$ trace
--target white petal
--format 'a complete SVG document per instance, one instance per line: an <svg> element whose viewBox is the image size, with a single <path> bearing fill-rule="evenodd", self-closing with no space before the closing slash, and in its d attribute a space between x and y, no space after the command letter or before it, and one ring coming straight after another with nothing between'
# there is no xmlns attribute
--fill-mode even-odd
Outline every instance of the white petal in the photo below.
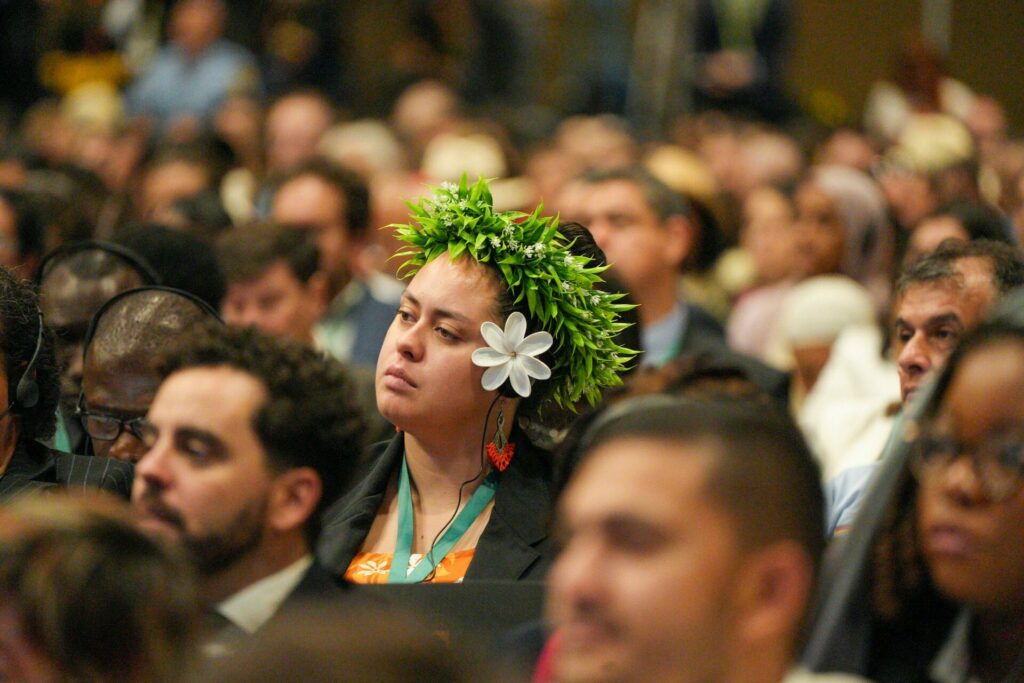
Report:
<svg viewBox="0 0 1024 683"><path fill-rule="evenodd" d="M488 368L484 373L482 377L482 385L485 390L490 391L497 389L503 384L508 377L511 369L512 364L511 360L503 364Z"/></svg>
<svg viewBox="0 0 1024 683"><path fill-rule="evenodd" d="M512 358L509 355L496 350L490 347L482 347L475 350L471 357L474 365L482 367L492 367L508 361Z"/></svg>
<svg viewBox="0 0 1024 683"><path fill-rule="evenodd" d="M508 318L505 325L505 341L510 351L515 349L522 342L526 332L527 325L526 320L522 313L515 311Z"/></svg>
<svg viewBox="0 0 1024 683"><path fill-rule="evenodd" d="M549 349L553 343L553 338L551 334L545 331L539 331L528 336L519 344L515 348L516 354L531 356L537 356Z"/></svg>
<svg viewBox="0 0 1024 683"><path fill-rule="evenodd" d="M519 355L516 359L517 366L521 366L529 376L537 379L544 380L549 379L551 375L551 371L549 367L541 361L529 356L523 355Z"/></svg>
<svg viewBox="0 0 1024 683"><path fill-rule="evenodd" d="M510 354L513 348L506 343L504 331L493 322L488 321L481 324L481 333L488 345L492 348L502 353Z"/></svg>
<svg viewBox="0 0 1024 683"><path fill-rule="evenodd" d="M525 398L531 395L531 384L529 376L527 372L518 358L516 358L510 363L511 367L511 380L512 386L516 393Z"/></svg>

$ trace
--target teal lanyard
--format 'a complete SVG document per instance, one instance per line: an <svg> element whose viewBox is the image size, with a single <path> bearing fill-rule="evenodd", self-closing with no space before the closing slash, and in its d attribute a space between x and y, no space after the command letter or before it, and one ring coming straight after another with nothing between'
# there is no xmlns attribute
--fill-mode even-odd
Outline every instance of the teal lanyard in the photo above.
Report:
<svg viewBox="0 0 1024 683"><path fill-rule="evenodd" d="M403 457L398 490L398 502L399 512L396 548L388 578L388 583L420 583L431 574L436 566L448 553L464 534L494 497L499 473L493 470L484 480L440 540L424 556L412 571L408 570L414 535L413 511L410 480L406 461Z"/></svg>

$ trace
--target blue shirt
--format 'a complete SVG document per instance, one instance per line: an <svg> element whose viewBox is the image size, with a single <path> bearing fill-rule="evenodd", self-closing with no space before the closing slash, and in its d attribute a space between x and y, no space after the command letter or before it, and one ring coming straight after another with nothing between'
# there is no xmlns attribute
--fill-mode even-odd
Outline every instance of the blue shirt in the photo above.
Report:
<svg viewBox="0 0 1024 683"><path fill-rule="evenodd" d="M152 116L163 125L185 115L194 116L205 122L211 118L229 94L259 91L258 74L255 58L242 47L223 39L211 45L195 59L190 59L183 50L172 44L163 47L126 92L126 101L130 114Z"/></svg>

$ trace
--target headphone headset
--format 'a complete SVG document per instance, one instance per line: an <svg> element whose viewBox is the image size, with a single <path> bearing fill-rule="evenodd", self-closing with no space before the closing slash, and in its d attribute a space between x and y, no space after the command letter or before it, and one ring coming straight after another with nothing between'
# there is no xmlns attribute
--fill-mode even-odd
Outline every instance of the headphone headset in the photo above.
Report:
<svg viewBox="0 0 1024 683"><path fill-rule="evenodd" d="M128 248L115 243L91 240L83 240L64 244L52 250L43 258L36 272L35 282L38 286L57 262L77 253L93 250L107 253L118 257L130 266L143 277L145 286L161 285L162 279L156 271L144 258Z"/></svg>
<svg viewBox="0 0 1024 683"><path fill-rule="evenodd" d="M34 351L15 388L14 397L7 410L18 409L29 409L34 407L38 404L40 396L39 386L35 376L35 367L38 361L44 341L44 323L42 313L37 309L38 332Z"/></svg>
<svg viewBox="0 0 1024 683"><path fill-rule="evenodd" d="M188 300L206 313L220 325L224 325L224 321L216 310L206 301L187 291L172 287L160 285L148 285L123 291L106 301L97 311L92 318L84 340L83 349L83 360L97 331L98 325L104 313L110 309L114 304L127 297L136 294L149 291L170 293L179 296Z"/></svg>

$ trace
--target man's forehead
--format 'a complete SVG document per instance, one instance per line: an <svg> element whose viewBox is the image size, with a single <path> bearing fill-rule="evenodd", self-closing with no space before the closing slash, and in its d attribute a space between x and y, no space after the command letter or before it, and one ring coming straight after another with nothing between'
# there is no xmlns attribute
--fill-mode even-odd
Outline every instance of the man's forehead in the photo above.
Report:
<svg viewBox="0 0 1024 683"><path fill-rule="evenodd" d="M564 501L567 512L599 517L625 513L635 515L670 518L683 515L687 507L711 502L705 491L711 459L705 448L645 438L625 438L611 441L598 447L583 463L570 486ZM671 452L683 448L685 453Z"/></svg>

